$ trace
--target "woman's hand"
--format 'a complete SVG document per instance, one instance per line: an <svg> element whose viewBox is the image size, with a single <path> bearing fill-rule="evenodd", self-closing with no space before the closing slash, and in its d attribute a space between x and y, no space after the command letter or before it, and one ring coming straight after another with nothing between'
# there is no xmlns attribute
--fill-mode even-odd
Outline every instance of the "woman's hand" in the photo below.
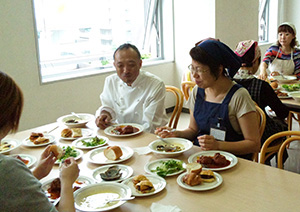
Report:
<svg viewBox="0 0 300 212"><path fill-rule="evenodd" d="M173 128L164 126L164 127L157 128L155 131L155 135L156 134L161 137L163 138L172 137L178 137L177 131L174 129Z"/></svg>
<svg viewBox="0 0 300 212"><path fill-rule="evenodd" d="M219 149L218 141L212 136L210 135L201 135L203 136L198 136L197 138L200 146L202 150L215 150Z"/></svg>
<svg viewBox="0 0 300 212"><path fill-rule="evenodd" d="M265 80L266 80L268 76L266 71L260 71L262 72L258 75L258 79Z"/></svg>
<svg viewBox="0 0 300 212"><path fill-rule="evenodd" d="M41 155L40 159L37 166L33 172L33 175L39 180L45 177L49 174L52 169L54 164L57 159L50 150L50 146L47 146Z"/></svg>
<svg viewBox="0 0 300 212"><path fill-rule="evenodd" d="M79 175L79 170L80 172L78 165L73 157L69 157L71 158L67 158L62 164L60 168L60 178L62 182L71 184L72 185L78 177Z"/></svg>

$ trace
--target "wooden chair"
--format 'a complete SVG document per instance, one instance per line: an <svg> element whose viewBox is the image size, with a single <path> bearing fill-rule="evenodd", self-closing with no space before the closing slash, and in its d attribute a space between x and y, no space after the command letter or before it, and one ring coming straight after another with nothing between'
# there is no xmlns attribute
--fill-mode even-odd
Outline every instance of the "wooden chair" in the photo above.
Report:
<svg viewBox="0 0 300 212"><path fill-rule="evenodd" d="M182 91L178 88L173 86L166 85L165 88L166 88L166 92L170 92L173 93L176 99L176 103L170 119L168 126L173 128L174 129L178 128L177 127L178 121L182 110L183 104L184 99Z"/></svg>
<svg viewBox="0 0 300 212"><path fill-rule="evenodd" d="M281 143L271 146L273 141L279 138L283 138L288 137L285 141L288 140L287 142L286 141L286 146L287 144L296 139L287 140L292 136L300 136L300 131L282 131L284 132L280 132L273 135L268 138L263 145L260 152L260 157L259 162L262 164L264 164L266 160L267 159L274 153L279 152L280 149L284 141L280 142ZM283 152L281 154L281 164L282 162L282 158ZM278 158L278 166L279 164L279 156ZM285 149L281 150L283 151ZM282 147L284 148L286 147Z"/></svg>
<svg viewBox="0 0 300 212"><path fill-rule="evenodd" d="M292 130L292 124L294 118L298 123L300 127L300 121L299 116L300 118L300 112L293 111L289 111L289 114L287 120L288 126L288 130L292 131L290 130Z"/></svg>
<svg viewBox="0 0 300 212"><path fill-rule="evenodd" d="M285 140L280 147L278 154L278 168L283 169L283 157L284 151L292 141L298 140L298 141L300 140L300 136L293 136L295 137L290 137ZM294 131L289 131L292 132Z"/></svg>
<svg viewBox="0 0 300 212"><path fill-rule="evenodd" d="M259 130L260 138L261 140L262 135L263 135L266 124L266 116L263 110L256 104L257 105L255 105L258 117L258 118L260 122ZM253 157L253 161L258 162L258 152L256 153L254 153Z"/></svg>
<svg viewBox="0 0 300 212"><path fill-rule="evenodd" d="M186 101L188 100L190 92L190 89L194 87L196 84L195 82L191 81L185 81L181 83L182 90Z"/></svg>

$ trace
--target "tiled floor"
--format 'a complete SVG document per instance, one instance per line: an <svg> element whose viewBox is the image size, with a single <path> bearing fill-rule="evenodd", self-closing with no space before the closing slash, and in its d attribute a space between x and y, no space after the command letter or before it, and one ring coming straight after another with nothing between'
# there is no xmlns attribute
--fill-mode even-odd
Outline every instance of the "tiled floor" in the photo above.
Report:
<svg viewBox="0 0 300 212"><path fill-rule="evenodd" d="M289 157L284 165L284 169L290 171L298 173L300 173L300 141L296 141L292 142L288 150ZM189 114L187 113L181 113L181 114L177 128L178 129L184 129L188 127L189 121ZM299 126L297 122L293 122L293 129L291 130L295 130L299 131ZM272 161L271 162L272 166L275 166L275 160L274 160Z"/></svg>

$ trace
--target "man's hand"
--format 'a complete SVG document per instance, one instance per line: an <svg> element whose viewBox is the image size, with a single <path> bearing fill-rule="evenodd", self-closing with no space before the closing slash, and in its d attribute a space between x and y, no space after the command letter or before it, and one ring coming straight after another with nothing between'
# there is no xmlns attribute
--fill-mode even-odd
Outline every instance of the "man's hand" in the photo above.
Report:
<svg viewBox="0 0 300 212"><path fill-rule="evenodd" d="M106 111L102 111L100 115L97 117L95 122L97 126L101 129L103 129L107 128L110 124L112 118L110 114Z"/></svg>

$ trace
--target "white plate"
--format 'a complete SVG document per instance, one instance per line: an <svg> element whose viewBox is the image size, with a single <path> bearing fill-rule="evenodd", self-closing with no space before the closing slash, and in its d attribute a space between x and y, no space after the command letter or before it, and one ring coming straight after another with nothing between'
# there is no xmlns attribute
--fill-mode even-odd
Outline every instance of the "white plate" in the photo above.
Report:
<svg viewBox="0 0 300 212"><path fill-rule="evenodd" d="M55 137L53 135L45 134L44 133L44 137L50 140L48 141L50 142L39 144L35 144L28 138L27 138L23 140L23 145L29 147L38 147L47 145L51 143L55 142Z"/></svg>
<svg viewBox="0 0 300 212"><path fill-rule="evenodd" d="M5 138L1 140L2 145L4 142L5 142L12 145L10 148L3 151L0 151L0 153L7 153L17 148L21 145L21 142L19 140L7 138Z"/></svg>
<svg viewBox="0 0 300 212"><path fill-rule="evenodd" d="M82 187L81 188L89 185L94 184L94 180L92 178L85 176L79 176L75 182L74 181L73 188L74 186L78 187ZM42 189L46 194L46 195L48 198L50 202L54 202L55 200L56 199L52 199L51 200L50 195L47 190L50 186L52 181L57 178L53 178L45 181L41 180L42 185ZM80 184L78 183L76 182L80 182Z"/></svg>
<svg viewBox="0 0 300 212"><path fill-rule="evenodd" d="M132 157L134 153L133 149L132 149L129 147L124 147L120 146L121 150L122 150L123 154L118 160L111 160L107 159L104 155L104 150L108 147L102 147L92 150L88 152L88 156L89 162L96 164L110 164L119 163L128 159Z"/></svg>
<svg viewBox="0 0 300 212"><path fill-rule="evenodd" d="M123 181L122 184L124 184L128 186L131 189L133 197L134 196L148 196L153 195L160 192L161 191L165 188L166 184L166 183L165 179L156 175L143 175L146 176L153 185L155 189L155 191L148 193L140 193L140 192L136 190L132 181L134 177L129 178Z"/></svg>
<svg viewBox="0 0 300 212"><path fill-rule="evenodd" d="M233 167L237 164L238 160L236 156L228 152L220 151L201 151L203 152L199 152L192 155L188 158L188 163L197 162L197 157L200 156L212 156L212 158L215 154L216 153L220 153L222 155L226 157L226 159L230 161L230 164L228 166L220 168L206 168L215 171L219 171L228 169Z"/></svg>
<svg viewBox="0 0 300 212"><path fill-rule="evenodd" d="M169 144L183 147L184 149L180 151L174 152L168 152L155 150L158 145L165 145L165 143L159 139L152 142L148 145L149 147L154 153L166 156L170 156L174 157L179 155L187 151L193 147L193 143L189 140L182 138L164 138Z"/></svg>
<svg viewBox="0 0 300 212"><path fill-rule="evenodd" d="M16 157L14 156L19 156L23 159L28 160L28 164L26 164L27 167L31 167L37 160L38 159L34 156L26 154L14 154L9 156Z"/></svg>
<svg viewBox="0 0 300 212"><path fill-rule="evenodd" d="M151 172L151 170L155 170L157 166L158 167L162 165L163 164L160 162L165 161L173 160L181 162L180 161L182 160L174 159L164 158L166 159L161 159L153 161L151 161L144 166L144 170L148 173L150 174L157 175L157 173L155 172ZM171 174L167 174L167 176L173 176L181 173L185 171L185 167L186 165L183 161L182 165L184 169L180 171L175 172Z"/></svg>
<svg viewBox="0 0 300 212"><path fill-rule="evenodd" d="M127 186L123 184L117 183L111 183L101 182L103 183L98 183L84 187L76 191L75 190L74 196L75 208L81 211L106 211L114 209L120 206L126 202L127 201L117 201L106 204L104 203L105 199L127 198L131 197L131 189ZM90 198L90 205L83 205L82 202Z"/></svg>
<svg viewBox="0 0 300 212"><path fill-rule="evenodd" d="M186 172L178 176L177 181L178 185L186 189L196 191L204 191L208 190L213 189L221 185L223 181L223 179L221 175L215 172L214 173L216 180L210 183L206 182L202 182L200 185L192 186L188 185L183 182L183 177L188 173Z"/></svg>
<svg viewBox="0 0 300 212"><path fill-rule="evenodd" d="M72 137L60 137L60 139L65 140L70 140L70 141L81 138L89 136L94 132L90 129L85 129L81 128L82 134L82 136L80 137L74 137L76 138Z"/></svg>
<svg viewBox="0 0 300 212"><path fill-rule="evenodd" d="M297 78L296 76L286 75L280 76L282 75L277 75L279 76L272 76L273 78L281 83L286 83L296 80Z"/></svg>
<svg viewBox="0 0 300 212"><path fill-rule="evenodd" d="M130 123L125 123L121 124L117 124L112 126L107 127L104 131L104 133L110 136L121 137L126 137L136 135L142 132L143 130L143 126L139 125L140 124ZM120 126L124 126L125 125L130 125L139 129L140 130L134 133L121 135L119 135L114 133L113 131L116 127Z"/></svg>
<svg viewBox="0 0 300 212"><path fill-rule="evenodd" d="M108 165L102 166L94 170L92 175L95 180L95 181L100 182L120 182L131 177L133 173L133 169L129 166L119 164L119 165L114 164L112 165ZM122 172L121 178L117 180L107 181L103 180L100 175L100 173L104 173L109 168L113 166L117 166L121 169L120 172L121 174Z"/></svg>
<svg viewBox="0 0 300 212"><path fill-rule="evenodd" d="M80 159L84 153L83 152L82 150L74 148L76 149L74 149L77 153L77 157L73 158L76 160ZM54 163L56 164L59 164L60 162L58 160Z"/></svg>
<svg viewBox="0 0 300 212"><path fill-rule="evenodd" d="M98 138L101 138L105 140L105 143L95 146L91 146L87 147L88 146L83 145L82 140L88 140L95 137L96 136L91 136L83 138L80 138L72 142L72 146L75 146L76 148L83 149L92 149L97 148L103 146L107 144L109 140L107 137L97 135Z"/></svg>
<svg viewBox="0 0 300 212"><path fill-rule="evenodd" d="M83 127L90 121L94 118L94 115L83 113L77 113L77 114L81 119L81 120L79 119L75 116L71 114L63 116L57 119L57 122L60 123L61 123L71 128L78 128ZM74 119L78 121L78 123L67 123L65 122L71 119Z"/></svg>

